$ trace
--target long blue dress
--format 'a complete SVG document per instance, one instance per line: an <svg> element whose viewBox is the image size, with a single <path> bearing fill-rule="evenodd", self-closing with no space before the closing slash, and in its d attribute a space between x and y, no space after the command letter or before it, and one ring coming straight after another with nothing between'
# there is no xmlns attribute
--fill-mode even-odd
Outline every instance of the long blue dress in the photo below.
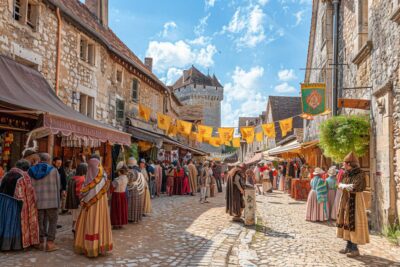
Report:
<svg viewBox="0 0 400 267"><path fill-rule="evenodd" d="M22 243L21 220L21 216L22 202L6 194L0 193L0 250L3 251L14 250L18 250L22 249Z"/></svg>

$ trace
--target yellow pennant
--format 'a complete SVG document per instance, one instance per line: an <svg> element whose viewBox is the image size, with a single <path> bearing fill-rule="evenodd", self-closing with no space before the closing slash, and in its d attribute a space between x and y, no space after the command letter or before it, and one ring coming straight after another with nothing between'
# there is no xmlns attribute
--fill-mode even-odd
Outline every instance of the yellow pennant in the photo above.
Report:
<svg viewBox="0 0 400 267"><path fill-rule="evenodd" d="M267 124L262 124L262 127L264 134L265 135L270 138L275 138L276 136L275 128L275 124L273 123L269 123Z"/></svg>
<svg viewBox="0 0 400 267"><path fill-rule="evenodd" d="M143 119L148 122L150 119L151 109L140 104L139 105L139 116Z"/></svg>
<svg viewBox="0 0 400 267"><path fill-rule="evenodd" d="M241 127L240 130L243 140L244 138L248 144L253 143L255 135L254 131L254 127Z"/></svg>
<svg viewBox="0 0 400 267"><path fill-rule="evenodd" d="M212 137L202 137L202 141L205 143L209 143L211 138Z"/></svg>
<svg viewBox="0 0 400 267"><path fill-rule="evenodd" d="M171 124L167 132L167 136L168 135L172 137L175 137L177 134L177 128L176 126Z"/></svg>
<svg viewBox="0 0 400 267"><path fill-rule="evenodd" d="M232 146L236 148L239 148L240 146L240 137L236 137L238 138L233 138L232 141Z"/></svg>
<svg viewBox="0 0 400 267"><path fill-rule="evenodd" d="M198 133L196 133L196 142L200 143L204 142L203 137Z"/></svg>
<svg viewBox="0 0 400 267"><path fill-rule="evenodd" d="M234 132L234 128L218 128L218 132L221 139L222 143L229 142L232 140Z"/></svg>
<svg viewBox="0 0 400 267"><path fill-rule="evenodd" d="M213 128L209 126L202 125L198 125L198 134L203 138L211 137L212 136Z"/></svg>
<svg viewBox="0 0 400 267"><path fill-rule="evenodd" d="M189 136L189 139L193 141L196 141L197 139L197 133L195 132L191 132Z"/></svg>
<svg viewBox="0 0 400 267"><path fill-rule="evenodd" d="M285 137L289 131L290 132L292 130L293 122L293 118L290 118L286 119L279 121L280 126L282 133L282 137Z"/></svg>
<svg viewBox="0 0 400 267"><path fill-rule="evenodd" d="M221 140L219 137L211 137L209 141L209 144L215 147L220 147L222 145Z"/></svg>
<svg viewBox="0 0 400 267"><path fill-rule="evenodd" d="M226 146L232 146L230 141L225 141L224 144Z"/></svg>
<svg viewBox="0 0 400 267"><path fill-rule="evenodd" d="M158 128L163 130L167 132L170 127L172 119L171 117L160 113L157 113L157 118Z"/></svg>
<svg viewBox="0 0 400 267"><path fill-rule="evenodd" d="M147 151L152 148L152 144L148 142L144 141L139 141L138 144L139 149L142 151Z"/></svg>
<svg viewBox="0 0 400 267"><path fill-rule="evenodd" d="M182 134L183 135L189 136L192 130L192 123L181 120L177 120L177 127L178 133Z"/></svg>
<svg viewBox="0 0 400 267"><path fill-rule="evenodd" d="M258 132L257 134L256 132L256 141L258 142L262 142L263 140L263 133L262 132Z"/></svg>

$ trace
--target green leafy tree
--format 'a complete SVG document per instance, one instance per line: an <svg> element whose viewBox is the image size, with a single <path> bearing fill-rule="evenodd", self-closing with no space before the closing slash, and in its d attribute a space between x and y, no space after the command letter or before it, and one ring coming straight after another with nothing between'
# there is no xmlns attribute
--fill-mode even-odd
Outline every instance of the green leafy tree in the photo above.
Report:
<svg viewBox="0 0 400 267"><path fill-rule="evenodd" d="M324 155L331 158L335 161L338 162L342 161L345 156L352 151L358 156L361 157L367 153L369 146L370 124L367 116L356 116L337 116L330 118L322 123L320 126L320 143L319 145L323 151Z"/></svg>

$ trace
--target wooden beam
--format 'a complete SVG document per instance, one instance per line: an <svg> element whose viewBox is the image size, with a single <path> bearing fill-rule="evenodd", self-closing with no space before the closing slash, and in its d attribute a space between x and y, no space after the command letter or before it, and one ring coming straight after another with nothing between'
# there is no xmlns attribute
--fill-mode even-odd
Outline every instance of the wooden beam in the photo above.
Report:
<svg viewBox="0 0 400 267"><path fill-rule="evenodd" d="M369 110L370 108L370 100L362 99L349 99L339 98L338 101L338 107L341 108L349 108L358 109Z"/></svg>

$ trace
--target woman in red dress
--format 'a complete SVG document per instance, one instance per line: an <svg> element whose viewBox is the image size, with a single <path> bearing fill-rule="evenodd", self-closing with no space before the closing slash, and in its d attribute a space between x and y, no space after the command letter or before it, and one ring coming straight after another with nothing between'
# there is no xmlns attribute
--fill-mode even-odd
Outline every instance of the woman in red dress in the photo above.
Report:
<svg viewBox="0 0 400 267"><path fill-rule="evenodd" d="M181 167L179 163L179 161L176 161L172 164L175 166L174 171L174 194L177 195L182 195L183 193L183 187L184 171Z"/></svg>
<svg viewBox="0 0 400 267"><path fill-rule="evenodd" d="M111 224L114 229L120 229L124 225L128 224L128 206L126 194L126 190L128 182L127 172L128 170L127 166L123 162L119 162L117 166L116 171L119 176L112 181L113 189L111 204Z"/></svg>

